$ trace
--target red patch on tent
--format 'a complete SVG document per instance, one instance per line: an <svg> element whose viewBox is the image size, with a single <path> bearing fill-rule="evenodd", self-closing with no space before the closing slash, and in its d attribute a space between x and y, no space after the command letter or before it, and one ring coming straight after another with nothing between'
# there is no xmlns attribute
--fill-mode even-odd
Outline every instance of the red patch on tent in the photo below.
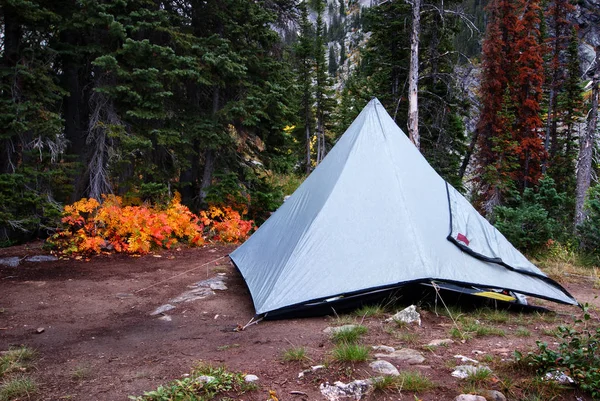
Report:
<svg viewBox="0 0 600 401"><path fill-rule="evenodd" d="M463 242L464 244L468 246L470 242L464 234L458 233L457 238L457 240Z"/></svg>

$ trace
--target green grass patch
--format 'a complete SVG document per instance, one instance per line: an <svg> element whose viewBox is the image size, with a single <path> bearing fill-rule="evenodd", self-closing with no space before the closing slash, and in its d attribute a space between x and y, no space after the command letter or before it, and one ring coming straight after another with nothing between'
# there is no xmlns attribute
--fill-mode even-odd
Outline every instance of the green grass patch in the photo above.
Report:
<svg viewBox="0 0 600 401"><path fill-rule="evenodd" d="M334 359L339 362L362 362L367 360L369 356L369 350L366 346L357 344L349 343L340 343L333 349L332 354Z"/></svg>
<svg viewBox="0 0 600 401"><path fill-rule="evenodd" d="M417 392L421 392L429 390L435 387L435 384L427 377L422 374L418 371L401 371L398 377L399 384L398 388L401 392L403 390Z"/></svg>
<svg viewBox="0 0 600 401"><path fill-rule="evenodd" d="M531 335L531 333L527 328L523 327L518 327L515 332L515 335L519 337L530 337Z"/></svg>
<svg viewBox="0 0 600 401"><path fill-rule="evenodd" d="M30 397L37 392L37 385L32 379L24 376L15 376L4 380L0 386L0 401L11 401Z"/></svg>
<svg viewBox="0 0 600 401"><path fill-rule="evenodd" d="M500 336L504 337L506 335L505 331L499 328L478 323L470 321L466 323L460 324L460 328L458 327L453 327L450 331L450 335L454 338L461 340L469 340L475 337Z"/></svg>
<svg viewBox="0 0 600 401"><path fill-rule="evenodd" d="M458 327L454 327L450 329L449 333L452 338L463 341L467 341L472 339L473 338L473 334L471 332L467 331L460 330Z"/></svg>
<svg viewBox="0 0 600 401"><path fill-rule="evenodd" d="M283 352L282 359L287 362L299 362L304 361L308 359L306 348L301 346L296 347L292 347L288 349Z"/></svg>
<svg viewBox="0 0 600 401"><path fill-rule="evenodd" d="M485 368L478 368L473 372L469 374L465 379L467 383L476 386L480 386L490 381L493 376L492 370Z"/></svg>
<svg viewBox="0 0 600 401"><path fill-rule="evenodd" d="M422 374L418 371L401 371L399 376L388 376L378 377L373 380L373 386L375 391L383 391L392 390L401 391L403 390L415 392L421 392L429 390L435 387L435 384L427 377Z"/></svg>
<svg viewBox="0 0 600 401"><path fill-rule="evenodd" d="M510 315L507 310L503 310L488 308L483 308L475 311L474 315L477 316L477 319L495 323L506 323L509 321Z"/></svg>
<svg viewBox="0 0 600 401"><path fill-rule="evenodd" d="M334 332L331 337L335 343L357 343L361 336L367 333L368 331L367 327L360 325L349 328L345 328L341 330Z"/></svg>
<svg viewBox="0 0 600 401"><path fill-rule="evenodd" d="M354 315L361 317L380 317L384 315L385 313L385 309L381 305L375 304L377 305L365 305L358 309L354 311Z"/></svg>
<svg viewBox="0 0 600 401"><path fill-rule="evenodd" d="M222 397L229 397L229 399L238 399L241 394L258 389L256 385L252 383L246 383L244 380L244 375L240 373L234 373L227 371L225 367L221 366L216 367L208 364L199 364L192 372L189 377L181 379L175 380L168 384L163 386L159 386L156 390L146 392L141 396L130 396L129 399L139 401L155 401L176 400L205 401L214 399L221 396L219 399L228 399ZM200 376L209 376L213 378L208 381Z"/></svg>
<svg viewBox="0 0 600 401"><path fill-rule="evenodd" d="M0 354L0 379L5 375L15 372L22 372L30 368L32 362L36 355L36 352L32 349L25 346L17 348L12 348Z"/></svg>

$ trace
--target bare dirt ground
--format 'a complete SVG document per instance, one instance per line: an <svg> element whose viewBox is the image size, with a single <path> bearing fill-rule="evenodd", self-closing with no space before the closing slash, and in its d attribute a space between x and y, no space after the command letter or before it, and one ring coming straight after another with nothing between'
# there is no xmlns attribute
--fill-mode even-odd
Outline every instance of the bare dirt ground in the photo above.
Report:
<svg viewBox="0 0 600 401"><path fill-rule="evenodd" d="M254 374L260 378L258 390L244 395L243 400L265 400L269 398L268 390L275 390L280 400L322 400L318 384L339 380L346 381L374 376L367 363L345 364L330 362L333 345L322 329L340 323L331 317L321 317L261 322L237 333L232 329L247 322L255 315L251 299L242 278L226 257L202 266L227 254L235 248L224 246L209 246L199 249L172 250L136 258L120 255L102 255L89 260L63 260L41 263L23 262L16 268L0 266L0 351L19 345L26 345L37 350L39 355L34 376L40 385L39 400L125 400L130 395L139 395L186 373L199 361L226 365L229 370ZM582 311L576 308L544 303L559 314L554 318L531 314L496 326L506 331L506 336L476 337L464 343L457 341L449 346L425 351L422 347L433 339L449 338L452 320L429 309L421 310L423 326L400 327L384 322L384 317L352 318L370 329L362 342L369 345L405 346L421 350L427 359L420 366L396 364L399 369L418 370L438 384L435 389L419 394L422 400L451 400L465 388L464 382L450 376L455 354L477 358L490 354L498 364L501 359L510 359L513 350L529 351L538 339L551 343L557 340L549 332L562 322L569 322ZM170 312L171 322L149 314L155 309L187 290L190 284L215 276L224 273L228 289L198 300L179 304ZM562 283L578 300L600 307L592 282L581 280ZM518 399L525 389L519 387L525 372L511 372L512 380L498 379L488 387L503 391L511 399ZM0 257L44 254L40 243L0 250ZM281 354L292 346L306 346L310 360L306 362L283 362ZM369 399L384 400L415 400L413 392L375 392ZM329 361L327 370L298 379L298 373L307 367ZM570 391L560 395L565 400L590 399L585 395ZM529 337L515 335L521 325L532 333ZM300 391L307 395L291 395L290 391ZM472 354L474 350L484 351L481 355Z"/></svg>

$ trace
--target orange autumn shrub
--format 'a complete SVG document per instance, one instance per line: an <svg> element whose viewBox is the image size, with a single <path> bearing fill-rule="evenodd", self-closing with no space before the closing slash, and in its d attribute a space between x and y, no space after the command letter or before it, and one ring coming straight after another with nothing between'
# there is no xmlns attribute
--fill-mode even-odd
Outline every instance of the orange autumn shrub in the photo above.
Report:
<svg viewBox="0 0 600 401"><path fill-rule="evenodd" d="M175 196L166 209L159 209L148 206L123 206L122 198L112 195L103 195L103 204L93 199L82 199L71 205L65 206L62 221L66 227L48 239L50 243L57 246L63 254L97 254L103 249L113 248L115 251L133 254L142 254L147 253L153 248L168 248L180 242L184 242L194 246L201 245L205 242L202 233L204 228L198 217L185 206L181 205L179 195Z"/></svg>
<svg viewBox="0 0 600 401"><path fill-rule="evenodd" d="M230 207L226 206L219 207L215 206L210 206L208 210L200 212L200 220L205 227L205 231L208 239L219 242L230 243L240 243L247 239L254 227L254 222L250 220L242 220L240 213Z"/></svg>

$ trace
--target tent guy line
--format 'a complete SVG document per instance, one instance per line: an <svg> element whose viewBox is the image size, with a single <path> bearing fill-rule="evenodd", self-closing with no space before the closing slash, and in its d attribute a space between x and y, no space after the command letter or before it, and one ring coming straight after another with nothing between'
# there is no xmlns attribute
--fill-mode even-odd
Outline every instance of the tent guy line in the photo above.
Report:
<svg viewBox="0 0 600 401"><path fill-rule="evenodd" d="M175 278L189 273L211 264L227 257L229 255L225 255L205 263L197 267L188 270L160 281L156 282L151 285L138 290L134 291L134 294L141 292L171 280ZM208 276L208 270L207 272L207 278Z"/></svg>

